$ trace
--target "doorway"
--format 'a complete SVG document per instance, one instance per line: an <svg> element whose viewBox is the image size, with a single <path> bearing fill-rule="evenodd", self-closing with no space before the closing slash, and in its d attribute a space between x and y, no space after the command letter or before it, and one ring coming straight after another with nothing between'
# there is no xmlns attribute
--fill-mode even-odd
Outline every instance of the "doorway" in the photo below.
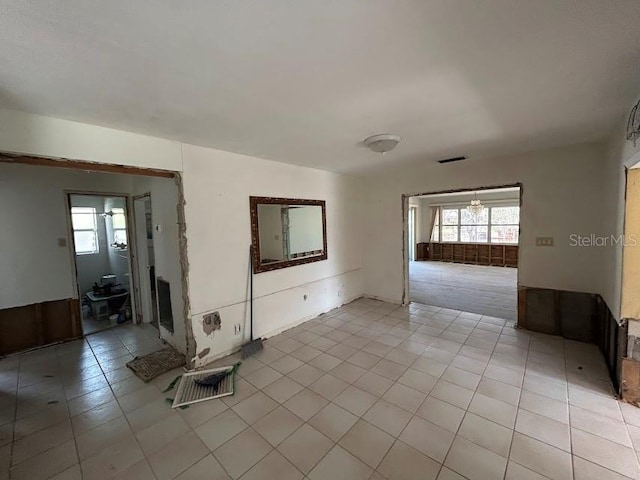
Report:
<svg viewBox="0 0 640 480"><path fill-rule="evenodd" d="M517 319L517 299L521 188L520 184L496 187L487 187L405 196L405 225L407 237L405 259L405 299L443 309L468 312L513 321Z"/></svg>
<svg viewBox="0 0 640 480"><path fill-rule="evenodd" d="M134 218L137 253L138 285L136 290L138 294L137 323L149 323L158 329L157 284L155 270L155 256L153 232L152 209L151 195L148 193L134 198Z"/></svg>
<svg viewBox="0 0 640 480"><path fill-rule="evenodd" d="M94 333L117 326L132 323L134 309L132 299L131 265L128 221L129 215L127 196L80 192L67 194L71 232L70 243L75 267L77 288L81 306L82 329L84 335Z"/></svg>
<svg viewBox="0 0 640 480"><path fill-rule="evenodd" d="M0 177L7 181L7 188L2 189L3 200L11 214L6 216L6 228L16 240L8 244L3 253L15 277L15 287L5 293L6 302L0 312L0 330L7 334L1 335L0 354L12 353L57 342L78 338L98 329L86 325L83 332L82 310L94 317L87 294L97 282L99 287L110 280L102 276L115 273L115 291L127 297L125 305L118 304L121 300L115 299L100 310L100 329L109 324L109 329L92 336L89 342L139 335L150 336L154 346L158 337L194 358L195 345L189 332L190 320L186 314L188 264L182 261L186 254L185 223L178 220L184 216L184 200L180 193L182 186L181 176L176 172L76 161L61 161L39 157L7 156L0 153ZM133 198L150 192L153 206L154 273L157 278L158 329L149 324L137 325L138 272ZM86 280L78 281L78 261L94 261L98 250L103 253L117 253L127 268L119 278L107 262ZM69 195L83 195L87 197L103 197L97 204L79 205L89 208L90 215L75 215L79 223L74 232ZM120 216L101 216L111 209L104 206L104 197L116 198L125 203ZM107 222L121 218L123 228L112 225L114 238L106 240ZM122 326L117 321L124 306L125 318L131 326ZM74 243L77 237L78 248L83 247L84 256L76 255ZM113 329L105 315L116 321Z"/></svg>

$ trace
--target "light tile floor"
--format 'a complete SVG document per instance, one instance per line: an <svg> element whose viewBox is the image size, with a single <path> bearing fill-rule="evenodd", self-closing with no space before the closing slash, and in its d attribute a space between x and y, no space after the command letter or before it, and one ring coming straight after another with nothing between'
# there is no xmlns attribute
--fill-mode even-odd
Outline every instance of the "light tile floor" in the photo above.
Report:
<svg viewBox="0 0 640 480"><path fill-rule="evenodd" d="M640 409L615 401L603 361L595 346L517 330L505 320L416 304L404 308L364 298L267 340L264 351L246 360L240 368L236 395L173 411L161 391L178 372L173 371L145 385L123 365L135 356L158 348L154 328L126 327L90 335L87 339L0 360L0 479L202 479L423 480L636 479L640 441ZM237 355L222 362L236 361Z"/></svg>

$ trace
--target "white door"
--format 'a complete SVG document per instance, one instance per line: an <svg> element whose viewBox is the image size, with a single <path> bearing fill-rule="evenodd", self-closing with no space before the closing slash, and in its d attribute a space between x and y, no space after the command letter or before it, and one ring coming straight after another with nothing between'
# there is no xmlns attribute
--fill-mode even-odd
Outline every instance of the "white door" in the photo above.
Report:
<svg viewBox="0 0 640 480"><path fill-rule="evenodd" d="M138 255L137 258L139 284L139 297L143 323L150 323L154 320L153 311L152 287L150 275L152 258L150 258L148 244L154 240L148 238L147 219L147 202L150 202L150 197L134 198L135 235Z"/></svg>

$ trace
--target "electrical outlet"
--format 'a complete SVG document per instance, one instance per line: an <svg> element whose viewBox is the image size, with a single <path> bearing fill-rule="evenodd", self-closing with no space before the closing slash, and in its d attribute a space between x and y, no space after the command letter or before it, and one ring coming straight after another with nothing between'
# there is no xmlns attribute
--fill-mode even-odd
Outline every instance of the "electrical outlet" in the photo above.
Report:
<svg viewBox="0 0 640 480"><path fill-rule="evenodd" d="M235 335L239 335L241 332L241 323L240 325L239 323L234 325L234 333Z"/></svg>
<svg viewBox="0 0 640 480"><path fill-rule="evenodd" d="M553 237L536 237L536 246L553 246L554 242L554 241Z"/></svg>

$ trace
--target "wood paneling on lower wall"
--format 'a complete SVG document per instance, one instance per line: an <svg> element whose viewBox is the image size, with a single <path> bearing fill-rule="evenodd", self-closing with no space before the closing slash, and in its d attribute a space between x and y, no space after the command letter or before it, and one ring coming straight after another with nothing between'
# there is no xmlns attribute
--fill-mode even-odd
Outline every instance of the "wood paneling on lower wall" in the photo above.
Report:
<svg viewBox="0 0 640 480"><path fill-rule="evenodd" d="M502 266L517 267L518 259L518 245L478 244L480 243L443 243L433 242L429 244L429 260L496 266ZM420 251L420 244L418 244L418 250Z"/></svg>
<svg viewBox="0 0 640 480"><path fill-rule="evenodd" d="M4 355L65 340L82 337L82 331L80 305L78 299L62 299L64 300L51 301L0 310L0 355Z"/></svg>
<svg viewBox="0 0 640 480"><path fill-rule="evenodd" d="M619 393L622 380L622 364L627 348L627 323L623 321L620 325L611 313L605 301L597 294L525 287L518 287L518 327L547 334L559 335L567 339L596 344L602 352L615 388Z"/></svg>

